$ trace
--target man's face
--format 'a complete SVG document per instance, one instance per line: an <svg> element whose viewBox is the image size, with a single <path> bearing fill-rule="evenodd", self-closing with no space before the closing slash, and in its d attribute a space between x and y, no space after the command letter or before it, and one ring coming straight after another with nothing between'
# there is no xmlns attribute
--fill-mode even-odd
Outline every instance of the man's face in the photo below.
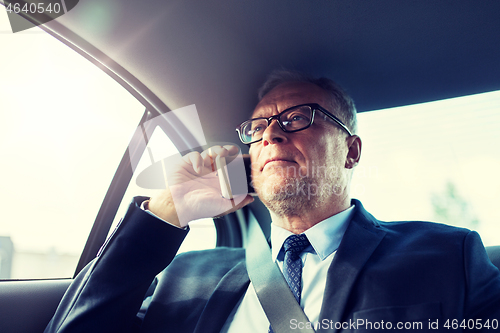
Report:
<svg viewBox="0 0 500 333"><path fill-rule="evenodd" d="M312 126L302 131L291 133L286 133L281 130L275 119L264 132L262 141L251 144L250 149L254 186L261 200L272 210L279 214L294 214L291 210L296 209L313 208L326 200L334 200L336 196L346 197L349 176L345 164L348 151L347 139L348 135L328 120L324 118L322 113L317 111ZM266 95L256 107L251 118L262 117L269 117L277 114L288 108L301 104L317 103L336 115L329 94L321 88L313 84L301 82L290 82L279 85Z"/></svg>

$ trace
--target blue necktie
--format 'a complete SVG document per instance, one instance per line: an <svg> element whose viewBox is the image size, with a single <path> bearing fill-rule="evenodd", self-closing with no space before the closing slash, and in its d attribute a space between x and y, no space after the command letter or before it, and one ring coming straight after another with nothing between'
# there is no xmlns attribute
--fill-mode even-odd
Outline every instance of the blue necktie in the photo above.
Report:
<svg viewBox="0 0 500 333"><path fill-rule="evenodd" d="M310 244L307 238L303 233L299 235L292 235L287 238L284 243L283 246L285 253L283 265L283 274L296 300L300 304L301 295L302 261L300 257L301 252L310 245ZM270 325L269 329L269 333L274 333Z"/></svg>

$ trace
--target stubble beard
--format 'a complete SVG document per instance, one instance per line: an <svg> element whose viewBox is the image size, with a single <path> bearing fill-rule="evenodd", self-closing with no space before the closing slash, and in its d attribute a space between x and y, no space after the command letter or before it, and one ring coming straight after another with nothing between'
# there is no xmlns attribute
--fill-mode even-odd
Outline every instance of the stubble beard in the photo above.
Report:
<svg viewBox="0 0 500 333"><path fill-rule="evenodd" d="M329 199L332 192L328 190L329 186L324 186L329 180L323 179L322 181L308 177L289 177L277 182L273 182L269 179L257 189L259 197L269 210L278 216L282 217L299 216L305 212L316 209L326 203Z"/></svg>

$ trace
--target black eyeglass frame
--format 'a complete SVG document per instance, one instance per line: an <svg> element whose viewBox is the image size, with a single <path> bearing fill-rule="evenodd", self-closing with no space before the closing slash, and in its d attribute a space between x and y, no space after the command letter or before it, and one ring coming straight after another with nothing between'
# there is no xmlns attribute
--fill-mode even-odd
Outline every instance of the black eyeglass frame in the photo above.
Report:
<svg viewBox="0 0 500 333"><path fill-rule="evenodd" d="M269 127L273 119L276 119L280 128L287 133L291 133L301 131L306 129L310 127L313 123L316 110L320 111L332 120L351 136L353 135L351 132L343 122L323 107L316 103L310 103L306 104L302 104L298 105L288 108L276 115L272 116L268 118L264 117L253 118L246 121L240 124L236 129L237 132L242 143L250 145L250 144L258 142L262 140L262 136L260 139L246 143L243 139L243 133L242 128L248 123L255 120L262 119L267 120L267 126ZM281 115L286 112L297 107L307 106L311 108L312 112L311 119L309 123L306 127L300 129L294 130L287 130L282 123L280 119Z"/></svg>

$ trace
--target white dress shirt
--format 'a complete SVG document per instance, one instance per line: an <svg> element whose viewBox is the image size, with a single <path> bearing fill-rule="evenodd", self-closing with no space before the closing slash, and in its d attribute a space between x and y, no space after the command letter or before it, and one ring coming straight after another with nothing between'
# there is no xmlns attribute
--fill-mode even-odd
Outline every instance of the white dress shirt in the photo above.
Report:
<svg viewBox="0 0 500 333"><path fill-rule="evenodd" d="M318 322L322 304L328 270L351 218L354 206L319 223L304 232L311 245L304 250L300 256L303 263L301 305L310 322ZM248 289L228 318L221 332L226 333L253 333L257 332L268 333L269 322L261 306L251 282ZM282 246L286 238L293 233L276 225L271 223L272 257L278 264L281 270L283 269L284 252Z"/></svg>

